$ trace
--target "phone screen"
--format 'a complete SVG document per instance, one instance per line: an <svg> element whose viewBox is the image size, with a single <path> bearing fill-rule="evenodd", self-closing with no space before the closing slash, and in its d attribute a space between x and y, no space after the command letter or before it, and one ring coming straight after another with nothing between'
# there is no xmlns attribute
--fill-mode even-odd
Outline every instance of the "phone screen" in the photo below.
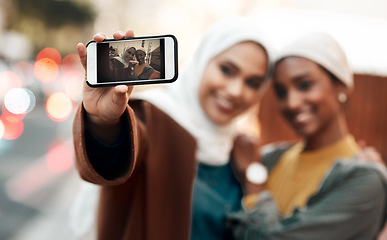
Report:
<svg viewBox="0 0 387 240"><path fill-rule="evenodd" d="M96 54L97 58L97 83L117 82L124 81L159 79L165 79L165 49L164 38L153 38L149 39L101 42L97 44Z"/></svg>

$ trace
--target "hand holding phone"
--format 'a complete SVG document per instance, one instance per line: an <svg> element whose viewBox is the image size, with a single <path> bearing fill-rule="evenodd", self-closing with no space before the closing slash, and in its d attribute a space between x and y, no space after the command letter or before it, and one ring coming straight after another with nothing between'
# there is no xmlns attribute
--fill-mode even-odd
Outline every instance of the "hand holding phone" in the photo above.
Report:
<svg viewBox="0 0 387 240"><path fill-rule="evenodd" d="M161 35L159 36L137 37L118 39L105 39L101 42L91 41L87 44L87 70L88 74L87 79L87 83L92 87L96 87L113 86L121 84L134 85L160 83L170 83L176 80L178 75L177 66L177 39L172 35Z"/></svg>
<svg viewBox="0 0 387 240"><path fill-rule="evenodd" d="M90 132L99 139L107 144L114 143L120 133L120 126L119 124L120 118L125 110L131 93L133 89L133 86L121 85L116 85L115 87L95 88L90 87L85 80L83 90L83 106L86 112L87 125ZM87 52L84 44L80 43L77 46L78 53L82 64L85 70L85 79L86 81L88 73L87 70ZM113 37L118 40L124 38L130 38L135 36L132 30L128 30L126 33L118 32L114 33ZM101 42L107 37L103 34L99 33L94 36L94 41Z"/></svg>

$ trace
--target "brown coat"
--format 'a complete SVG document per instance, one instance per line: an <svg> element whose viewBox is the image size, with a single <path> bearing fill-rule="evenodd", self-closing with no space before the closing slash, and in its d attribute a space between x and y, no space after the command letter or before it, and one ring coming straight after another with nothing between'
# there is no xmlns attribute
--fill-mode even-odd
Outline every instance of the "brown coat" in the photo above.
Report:
<svg viewBox="0 0 387 240"><path fill-rule="evenodd" d="M84 132L84 109L81 104L74 119L73 132L77 168L81 177L85 180L102 186L99 205L97 229L98 239L120 240L118 239L179 240L189 239L190 232L192 188L196 172L196 163L195 158L196 142L190 134L167 115L149 103L141 101L130 102L131 107L127 106L127 112L129 128L128 134L131 144L132 153L130 159L130 169L124 176L112 181L102 178L93 168L87 157Z"/></svg>

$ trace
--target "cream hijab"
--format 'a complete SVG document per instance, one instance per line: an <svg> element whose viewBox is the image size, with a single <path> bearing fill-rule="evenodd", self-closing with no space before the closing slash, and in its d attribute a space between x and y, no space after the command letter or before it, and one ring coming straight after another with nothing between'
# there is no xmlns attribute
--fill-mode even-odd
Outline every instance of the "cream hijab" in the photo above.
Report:
<svg viewBox="0 0 387 240"><path fill-rule="evenodd" d="M253 41L259 43L269 53L267 46L267 42L258 28L252 25L252 21L247 18L237 17L231 17L218 22L209 29L197 47L193 55L185 66L176 82L158 88L137 92L133 94L134 98L146 100L162 110L188 131L196 140L198 145L196 157L198 161L206 164L218 166L226 164L229 160L230 154L233 146L233 142L236 131L236 121L221 126L217 125L208 119L200 104L198 96L198 91L203 73L208 63L211 59L232 46L240 42L247 41Z"/></svg>
<svg viewBox="0 0 387 240"><path fill-rule="evenodd" d="M351 89L354 87L353 73L351 69L344 50L338 42L329 34L322 32L308 32L286 46L280 52L276 57L277 58L276 62L286 57L295 56L303 57L313 61L326 69L336 77L347 87Z"/></svg>

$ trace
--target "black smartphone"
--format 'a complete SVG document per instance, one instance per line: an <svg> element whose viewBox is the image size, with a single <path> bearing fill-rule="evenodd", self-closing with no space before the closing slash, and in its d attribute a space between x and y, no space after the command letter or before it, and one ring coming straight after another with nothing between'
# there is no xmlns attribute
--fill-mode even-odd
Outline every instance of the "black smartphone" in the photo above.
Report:
<svg viewBox="0 0 387 240"><path fill-rule="evenodd" d="M154 36L127 38L119 40L107 39L99 43L91 41L86 45L87 49L87 82L89 86L94 87L114 86L119 84L134 85L158 83L169 83L173 82L177 79L178 75L177 39L172 35L162 35L158 36Z"/></svg>

